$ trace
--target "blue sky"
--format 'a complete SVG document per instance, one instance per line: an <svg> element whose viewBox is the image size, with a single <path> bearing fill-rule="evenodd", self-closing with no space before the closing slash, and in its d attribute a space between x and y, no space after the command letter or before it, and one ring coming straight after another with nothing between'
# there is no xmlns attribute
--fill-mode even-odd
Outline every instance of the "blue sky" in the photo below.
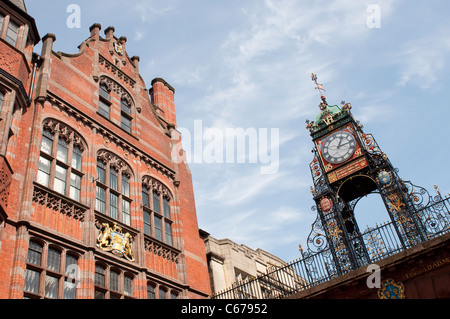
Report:
<svg viewBox="0 0 450 319"><path fill-rule="evenodd" d="M35 18L41 36L53 32L56 36L54 51L77 53L77 46L89 36L89 26L99 22L103 28L114 26L116 36L127 36L127 54L140 56L140 72L149 87L153 78L162 77L175 88L178 127L193 131L195 121L201 120L204 128L279 129L279 152L279 168L275 174L261 174L261 163L191 163L199 226L217 238L227 238L255 249L260 248L289 261L299 257L298 244L306 248L306 240L316 216L311 207L314 203L309 189L312 184L309 166L313 144L304 123L306 119L313 119L318 112L319 96L309 76L314 71L325 88L328 104L340 104L341 99L352 103L354 116L362 122L366 133L372 133L403 179L425 187L433 194L436 183L444 194L450 193L449 170L449 134L450 26L447 15L450 5L448 1L365 0L317 1L268 0L226 1L199 0L135 1L102 0L94 1L28 0L26 4L29 14ZM381 199L375 198L375 204L369 199L358 204L356 214L361 223L386 220L386 214L380 205ZM79 5L81 12L81 28L67 28L67 6L73 3ZM373 12L371 4L380 9L379 28L369 28Z"/></svg>

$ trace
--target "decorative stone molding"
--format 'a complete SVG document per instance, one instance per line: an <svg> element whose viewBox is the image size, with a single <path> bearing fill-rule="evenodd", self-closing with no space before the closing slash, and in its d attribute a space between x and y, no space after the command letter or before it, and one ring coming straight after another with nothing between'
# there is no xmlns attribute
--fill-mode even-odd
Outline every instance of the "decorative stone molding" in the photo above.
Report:
<svg viewBox="0 0 450 319"><path fill-rule="evenodd" d="M151 238L145 237L144 242L145 249L150 252L156 254L154 255L160 256L166 259L175 263L179 263L179 261L180 251L172 247L165 246L160 243L153 240Z"/></svg>
<svg viewBox="0 0 450 319"><path fill-rule="evenodd" d="M123 88L120 84L110 78L105 76L101 76L99 82L100 85L105 84L108 89L111 93L111 91L115 93L121 97L121 99L125 100L130 106L134 106L133 100L131 96L128 92L128 91Z"/></svg>
<svg viewBox="0 0 450 319"><path fill-rule="evenodd" d="M86 149L85 145L82 141L81 136L77 133L70 127L57 120L53 119L46 119L43 124L43 128L49 131L53 134L59 133L59 137L64 139L67 143L71 143L73 140L73 145L77 147L82 151Z"/></svg>
<svg viewBox="0 0 450 319"><path fill-rule="evenodd" d="M144 176L142 182L143 184L146 188L155 192L158 194L162 194L162 196L168 200L172 200L172 196L170 190L163 184L159 181L149 176Z"/></svg>
<svg viewBox="0 0 450 319"><path fill-rule="evenodd" d="M97 159L101 161L104 165L109 165L118 172L122 172L124 174L129 178L131 178L132 174L131 168L130 168L126 162L116 155L106 150L99 150L97 154Z"/></svg>
<svg viewBox="0 0 450 319"><path fill-rule="evenodd" d="M40 185L35 184L33 191L33 202L34 202L40 205L44 205L49 208L64 215L66 215L82 222L84 221L86 211L90 208L83 205L78 204L62 195L52 191Z"/></svg>
<svg viewBox="0 0 450 319"><path fill-rule="evenodd" d="M113 75L119 79L123 80L124 83L127 84L133 89L136 83L132 78L127 75L117 67L111 62L101 55L99 53L99 65L101 65L105 67L105 69L112 73Z"/></svg>

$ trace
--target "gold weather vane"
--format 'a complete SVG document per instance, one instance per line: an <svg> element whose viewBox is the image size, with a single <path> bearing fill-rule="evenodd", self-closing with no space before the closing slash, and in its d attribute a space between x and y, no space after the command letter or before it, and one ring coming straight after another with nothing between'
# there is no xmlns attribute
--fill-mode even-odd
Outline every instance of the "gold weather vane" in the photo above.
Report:
<svg viewBox="0 0 450 319"><path fill-rule="evenodd" d="M317 79L318 79L316 74L312 73L311 78L314 83L315 81L316 86L315 89L319 90L320 95L323 96L322 91L326 91L323 86L323 84L319 84L317 81Z"/></svg>

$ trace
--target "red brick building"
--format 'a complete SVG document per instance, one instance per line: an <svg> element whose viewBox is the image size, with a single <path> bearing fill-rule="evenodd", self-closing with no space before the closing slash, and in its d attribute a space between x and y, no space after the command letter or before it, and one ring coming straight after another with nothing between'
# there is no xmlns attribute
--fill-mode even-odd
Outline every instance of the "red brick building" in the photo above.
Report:
<svg viewBox="0 0 450 319"><path fill-rule="evenodd" d="M178 140L173 88L163 79L154 79L149 90L139 73L139 57L127 55L126 37L116 37L112 26L101 32L101 25L91 25L89 38L80 45L78 54L67 54L53 51L56 36L49 34L42 37L42 50L40 54L33 53L34 46L41 41L34 19L27 14L23 1L5 1L0 2L0 285L0 298L206 298L210 291L204 244L199 235L191 176L187 164L171 160L172 147Z"/></svg>

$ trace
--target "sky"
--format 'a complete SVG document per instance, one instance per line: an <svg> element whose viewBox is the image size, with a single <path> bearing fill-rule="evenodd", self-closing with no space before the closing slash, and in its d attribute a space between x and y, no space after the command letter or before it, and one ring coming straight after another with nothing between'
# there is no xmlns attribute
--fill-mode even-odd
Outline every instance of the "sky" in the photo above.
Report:
<svg viewBox="0 0 450 319"><path fill-rule="evenodd" d="M140 72L148 87L154 78L161 77L174 87L178 130L183 133L184 145L191 159L189 166L192 174L199 227L219 239L226 238L255 249L263 249L287 262L300 257L298 245L306 249L306 241L317 214L310 209L314 204L310 190L312 183L309 164L313 158L311 137L305 127L305 119L313 120L319 109L320 95L311 79L311 73L317 74L319 83L323 84L328 104L339 105L342 100L351 103L353 116L362 123L366 133L372 133L403 179L424 187L434 195L434 185L438 185L443 195L450 193L449 164L450 80L450 2L443 0L378 0L305 1L301 0L200 0L132 1L106 0L91 1L27 0L27 12L35 18L41 37L48 33L57 35L53 50L69 53L78 53L77 46L89 37L89 27L96 22L102 25L101 36L108 26L115 26L115 36L127 36L127 54L140 56ZM219 161L220 153L207 153L221 141L225 159L228 131L240 129L256 137L245 158L239 156L235 147L235 159ZM388 219L379 195L371 195L359 202L355 212L358 223L370 225ZM79 8L79 20L72 20L74 12L71 3ZM194 146L201 146L206 155Z"/></svg>

